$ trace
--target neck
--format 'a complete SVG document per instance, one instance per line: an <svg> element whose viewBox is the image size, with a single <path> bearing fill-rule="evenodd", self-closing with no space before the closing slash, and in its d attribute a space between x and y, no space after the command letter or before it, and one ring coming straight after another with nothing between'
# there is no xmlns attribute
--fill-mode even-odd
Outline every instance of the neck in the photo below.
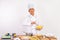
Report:
<svg viewBox="0 0 60 40"><path fill-rule="evenodd" d="M33 14L32 16L34 16Z"/></svg>
<svg viewBox="0 0 60 40"><path fill-rule="evenodd" d="M33 14L30 15L34 16L34 12Z"/></svg>

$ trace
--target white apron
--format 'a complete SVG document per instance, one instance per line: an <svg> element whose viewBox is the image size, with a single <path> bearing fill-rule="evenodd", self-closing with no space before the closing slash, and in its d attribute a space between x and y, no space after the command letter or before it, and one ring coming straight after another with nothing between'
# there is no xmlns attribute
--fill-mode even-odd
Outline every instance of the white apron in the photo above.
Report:
<svg viewBox="0 0 60 40"><path fill-rule="evenodd" d="M36 22L36 20L35 16L33 16L29 14L29 16L28 14L24 20L23 25L23 32L36 34L36 29L35 31L36 24L31 25L31 22Z"/></svg>

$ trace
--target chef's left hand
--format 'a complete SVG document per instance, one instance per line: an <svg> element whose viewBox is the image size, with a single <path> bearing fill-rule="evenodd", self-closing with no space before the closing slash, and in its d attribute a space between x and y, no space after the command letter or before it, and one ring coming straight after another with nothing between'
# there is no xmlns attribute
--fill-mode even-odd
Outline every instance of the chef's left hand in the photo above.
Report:
<svg viewBox="0 0 60 40"><path fill-rule="evenodd" d="M31 22L31 24L36 24L36 22Z"/></svg>

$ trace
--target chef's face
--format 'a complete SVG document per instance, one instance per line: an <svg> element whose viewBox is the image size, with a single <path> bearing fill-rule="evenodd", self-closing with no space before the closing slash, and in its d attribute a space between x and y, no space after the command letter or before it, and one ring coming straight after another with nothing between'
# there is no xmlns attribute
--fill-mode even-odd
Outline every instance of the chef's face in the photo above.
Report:
<svg viewBox="0 0 60 40"><path fill-rule="evenodd" d="M29 11L30 14L33 15L34 15L35 8L34 10L34 8L30 8Z"/></svg>

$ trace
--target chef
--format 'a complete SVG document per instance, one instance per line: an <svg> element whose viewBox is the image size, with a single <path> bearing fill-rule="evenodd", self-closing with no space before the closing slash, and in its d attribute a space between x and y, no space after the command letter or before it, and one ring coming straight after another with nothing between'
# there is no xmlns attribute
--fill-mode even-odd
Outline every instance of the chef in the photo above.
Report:
<svg viewBox="0 0 60 40"><path fill-rule="evenodd" d="M24 32L29 33L37 34L36 33L36 28L35 30L37 23L37 17L35 15L35 10L34 5L30 4L28 6L28 12L23 22L24 28L23 26L24 30L23 28Z"/></svg>

